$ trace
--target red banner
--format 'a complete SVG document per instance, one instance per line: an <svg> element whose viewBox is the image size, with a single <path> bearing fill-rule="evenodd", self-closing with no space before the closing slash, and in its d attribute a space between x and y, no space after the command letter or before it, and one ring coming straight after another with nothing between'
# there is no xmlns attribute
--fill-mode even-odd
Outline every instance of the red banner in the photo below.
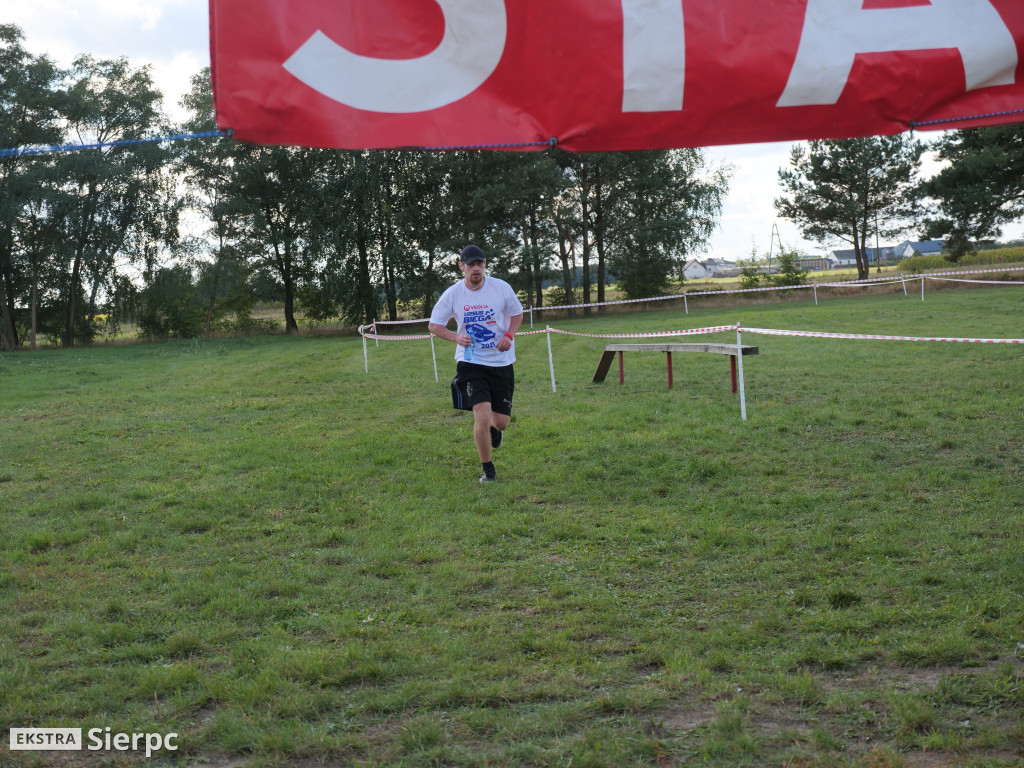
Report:
<svg viewBox="0 0 1024 768"><path fill-rule="evenodd" d="M218 125L249 142L347 148L444 147L556 142L565 150L590 151L696 146L892 134L906 130L968 127L1024 120L1024 1L1010 0L211 0L211 52Z"/></svg>

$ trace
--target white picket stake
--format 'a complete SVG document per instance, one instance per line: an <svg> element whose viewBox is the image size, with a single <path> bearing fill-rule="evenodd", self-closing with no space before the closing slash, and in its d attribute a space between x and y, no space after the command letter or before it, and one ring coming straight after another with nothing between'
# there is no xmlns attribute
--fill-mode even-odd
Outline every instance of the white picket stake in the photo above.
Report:
<svg viewBox="0 0 1024 768"><path fill-rule="evenodd" d="M741 335L740 323L738 321L736 326L737 340L737 359L739 386L739 391L741 402L741 414L742 420L746 420L745 394L743 373Z"/></svg>
<svg viewBox="0 0 1024 768"><path fill-rule="evenodd" d="M430 340L432 355L435 377L435 382L439 382L438 374L436 356L434 342L434 337L432 333L430 336Z"/></svg>
<svg viewBox="0 0 1024 768"><path fill-rule="evenodd" d="M684 304L685 314L689 315L688 314L688 303L686 295L684 294L683 299L684 297Z"/></svg>
<svg viewBox="0 0 1024 768"><path fill-rule="evenodd" d="M376 326L376 319L375 317L372 321L371 327L373 328L374 335L376 336L377 331ZM379 339L375 339L375 344L379 349Z"/></svg>
<svg viewBox="0 0 1024 768"><path fill-rule="evenodd" d="M923 303L924 299L924 289L925 279L923 275L921 278L921 300Z"/></svg>
<svg viewBox="0 0 1024 768"><path fill-rule="evenodd" d="M551 343L551 339L550 326L546 326L546 331L549 359L549 366L551 375L552 391L556 392L556 385L553 364L553 359Z"/></svg>
<svg viewBox="0 0 1024 768"><path fill-rule="evenodd" d="M813 287L815 305L817 306L818 304L817 288L816 283Z"/></svg>
<svg viewBox="0 0 1024 768"><path fill-rule="evenodd" d="M903 289L905 296L908 296L906 286L906 282L905 277L901 276L901 280Z"/></svg>
<svg viewBox="0 0 1024 768"><path fill-rule="evenodd" d="M365 334L361 334L362 336L362 340L364 356L364 364L365 372L368 373L368 360L366 339Z"/></svg>

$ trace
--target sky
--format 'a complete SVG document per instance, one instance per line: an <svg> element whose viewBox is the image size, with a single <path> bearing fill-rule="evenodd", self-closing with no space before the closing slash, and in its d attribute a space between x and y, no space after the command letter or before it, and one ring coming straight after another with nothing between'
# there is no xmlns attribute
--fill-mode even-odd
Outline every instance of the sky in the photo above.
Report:
<svg viewBox="0 0 1024 768"><path fill-rule="evenodd" d="M25 33L24 46L34 54L46 54L59 65L68 66L78 54L89 54L96 58L126 57L133 66L151 65L155 83L165 96L164 110L172 120L181 121L185 116L178 102L188 89L190 78L210 63L208 0L0 0L0 23L15 23ZM778 251L779 239L786 249L796 249L810 256L825 255L830 249L847 247L837 242L827 247L803 239L794 224L777 216L772 202L779 196L778 169L788 166L790 150L797 142L707 147L706 154L709 164L731 164L733 171L719 226L712 236L705 256L730 260L749 257L753 246L761 254ZM1017 224L1003 232L1006 237L1019 237L1023 226ZM936 166L926 158L923 174L928 175ZM778 239L772 234L777 227Z"/></svg>

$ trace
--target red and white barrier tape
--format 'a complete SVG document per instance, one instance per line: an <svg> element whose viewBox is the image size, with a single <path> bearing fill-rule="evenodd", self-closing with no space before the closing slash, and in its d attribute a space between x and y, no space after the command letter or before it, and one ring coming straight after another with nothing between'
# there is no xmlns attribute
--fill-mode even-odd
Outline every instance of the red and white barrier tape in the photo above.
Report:
<svg viewBox="0 0 1024 768"><path fill-rule="evenodd" d="M1024 267L1005 267L979 270L964 270L921 274L915 275L907 274L907 279L915 279L921 277L932 279L940 279L946 276L951 275L991 274L998 273L1017 272L1024 271Z"/></svg>
<svg viewBox="0 0 1024 768"><path fill-rule="evenodd" d="M627 300L621 300L602 302L595 302L584 304L562 305L535 307L524 310L526 312L539 312L551 310L576 309L631 304L676 300L684 300L691 297L724 294L729 294L778 290L787 290L812 288L813 284L794 286L774 286L758 288L689 292L683 294Z"/></svg>
<svg viewBox="0 0 1024 768"><path fill-rule="evenodd" d="M978 284L1005 285L1024 285L1024 281L1011 281L989 280L975 280L940 277L929 277L930 280L938 280L950 282L956 282Z"/></svg>
<svg viewBox="0 0 1024 768"><path fill-rule="evenodd" d="M376 326L384 321L377 321L367 326L359 326L357 330L360 335L365 339L384 340L395 340L399 341L410 340L426 340L431 338L433 334L419 335L380 335L376 334Z"/></svg>
<svg viewBox="0 0 1024 768"><path fill-rule="evenodd" d="M419 318L421 319L407 320L375 320L375 324L380 325L394 325L405 324L428 323L430 318Z"/></svg>
<svg viewBox="0 0 1024 768"><path fill-rule="evenodd" d="M926 337L841 333L740 327L740 332L767 335L839 339L903 341L920 341L1001 344L1024 344L1024 339L997 338ZM572 332L554 328L518 332L517 336L539 335L549 333L586 338L608 339L651 338L693 335L703 335L737 330L736 324L710 327L669 331L611 334L599 334ZM433 335L378 335L364 332L364 338L395 341L428 340Z"/></svg>
<svg viewBox="0 0 1024 768"><path fill-rule="evenodd" d="M363 338L375 340L397 341L416 340L428 340L432 338L432 334L420 335L381 335L369 333L363 334Z"/></svg>
<svg viewBox="0 0 1024 768"><path fill-rule="evenodd" d="M698 335L737 330L735 325L721 326L671 331L624 334L591 334L572 332L551 328L541 331L535 331L530 333L543 333L548 332L571 336L580 337L608 339L615 338L650 338L689 335Z"/></svg>
<svg viewBox="0 0 1024 768"><path fill-rule="evenodd" d="M856 287L868 287L880 285L895 284L901 284L905 283L905 279L872 279L872 281L841 282L831 283L819 283L814 286L806 286L821 288L826 287L833 288ZM911 280L916 280L920 277L915 277Z"/></svg>
<svg viewBox="0 0 1024 768"><path fill-rule="evenodd" d="M751 333L765 335L806 337L841 339L874 340L951 342L966 343L1010 344L1024 344L1024 339L1001 338L966 338L944 337L922 337L858 334L831 333L827 332L800 331L743 327L741 333Z"/></svg>

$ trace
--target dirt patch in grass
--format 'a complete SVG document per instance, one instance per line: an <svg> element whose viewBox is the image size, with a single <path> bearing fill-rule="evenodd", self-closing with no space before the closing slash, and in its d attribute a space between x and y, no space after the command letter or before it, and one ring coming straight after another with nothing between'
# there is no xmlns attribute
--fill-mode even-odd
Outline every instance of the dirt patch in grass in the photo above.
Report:
<svg viewBox="0 0 1024 768"><path fill-rule="evenodd" d="M715 719L716 711L712 706L699 705L694 707L683 707L664 710L655 720L661 728L673 734L693 730L709 724Z"/></svg>
<svg viewBox="0 0 1024 768"><path fill-rule="evenodd" d="M994 671L1004 664L1011 664L1024 674L1024 660L1010 656L1005 656L974 666L961 666L949 665L915 668L888 666L871 667L854 675L825 677L820 680L822 687L827 691L857 690L876 689L882 687L899 692L919 692L933 690L944 677L961 676L977 677Z"/></svg>

